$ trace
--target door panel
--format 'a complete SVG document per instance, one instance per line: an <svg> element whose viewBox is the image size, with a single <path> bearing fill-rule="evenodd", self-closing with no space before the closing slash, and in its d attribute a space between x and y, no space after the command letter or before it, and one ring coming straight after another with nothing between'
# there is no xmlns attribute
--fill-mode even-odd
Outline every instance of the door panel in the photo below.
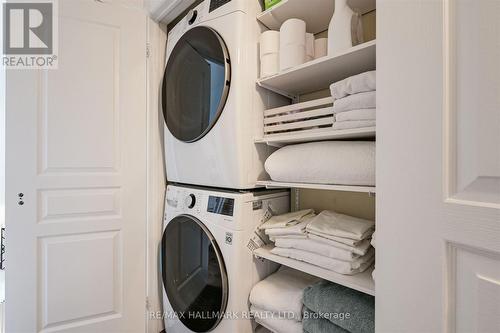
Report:
<svg viewBox="0 0 500 333"><path fill-rule="evenodd" d="M117 1L100 2L89 0L59 1L59 69L44 71L10 70L7 75L7 178L6 195L9 268L7 272L6 319L8 332L141 332L145 330L145 309L146 171L146 17L140 9L126 8Z"/></svg>
<svg viewBox="0 0 500 333"><path fill-rule="evenodd" d="M498 1L482 0L421 0L399 1L382 0L377 2L377 230L376 327L378 332L442 332L487 333L500 332L500 211L500 100L499 95L500 73L498 33L500 28L500 5Z"/></svg>

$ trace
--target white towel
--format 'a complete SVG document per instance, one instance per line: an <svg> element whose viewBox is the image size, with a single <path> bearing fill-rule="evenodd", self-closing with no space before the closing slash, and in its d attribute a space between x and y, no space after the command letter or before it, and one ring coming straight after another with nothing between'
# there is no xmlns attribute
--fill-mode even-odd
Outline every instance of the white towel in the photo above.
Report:
<svg viewBox="0 0 500 333"><path fill-rule="evenodd" d="M308 236L314 235L317 236L330 240L334 241L353 247L355 247L361 244L364 240L357 240L346 238L329 235L327 235L323 233L314 231L315 230L307 230L307 228L306 227L306 232Z"/></svg>
<svg viewBox="0 0 500 333"><path fill-rule="evenodd" d="M327 245L349 251L360 256L365 255L370 246L370 240L366 239L358 242L354 245L348 245L344 243L327 238L310 233L308 233L307 236L308 238ZM350 240L345 238L342 240Z"/></svg>
<svg viewBox="0 0 500 333"><path fill-rule="evenodd" d="M295 225L300 223L302 218L315 212L311 209L304 210L273 216L267 221L260 226L259 229L282 228Z"/></svg>
<svg viewBox="0 0 500 333"><path fill-rule="evenodd" d="M346 121L361 120L375 120L376 118L376 110L375 108L372 108L368 109L360 109L337 113L335 116L335 120L338 122Z"/></svg>
<svg viewBox="0 0 500 333"><path fill-rule="evenodd" d="M333 83L330 87L331 94L333 98L338 99L342 98L346 96L363 92L376 90L376 71L369 71L344 79L344 80Z"/></svg>
<svg viewBox="0 0 500 333"><path fill-rule="evenodd" d="M306 236L305 228L315 215L314 214L310 214L303 217L298 224L281 228L269 228L265 230L266 234L271 237L294 236Z"/></svg>
<svg viewBox="0 0 500 333"><path fill-rule="evenodd" d="M375 221L363 219L341 214L331 211L325 210L313 218L311 222L306 227L306 231L312 230L316 234L325 235L329 235L357 240L362 240L370 237L374 230Z"/></svg>
<svg viewBox="0 0 500 333"><path fill-rule="evenodd" d="M302 250L315 253L323 256L335 259L351 262L360 257L360 255L354 253L337 247L330 246L324 243L319 242L311 239L288 239L276 238L275 246L282 248L290 248Z"/></svg>
<svg viewBox="0 0 500 333"><path fill-rule="evenodd" d="M372 237L371 242L370 242L373 247L377 247L375 246L376 242L376 231L374 231L372 235Z"/></svg>
<svg viewBox="0 0 500 333"><path fill-rule="evenodd" d="M368 91L370 92L365 92L347 96L343 98L334 101L333 110L334 114L338 113L352 110L363 109L376 108L376 91Z"/></svg>
<svg viewBox="0 0 500 333"><path fill-rule="evenodd" d="M333 127L331 127L335 130L341 130L359 128L372 127L376 126L376 121L364 120L355 120L351 121L346 121L334 122Z"/></svg>
<svg viewBox="0 0 500 333"><path fill-rule="evenodd" d="M271 312L260 309L254 306L250 306L250 310L256 322L271 331L275 333L302 333L302 322L290 319L283 318Z"/></svg>
<svg viewBox="0 0 500 333"><path fill-rule="evenodd" d="M275 247L271 251L271 253L305 262L345 275L352 275L366 270L374 261L374 251L372 247L370 251L368 251L366 255L359 258L353 262L349 262L335 259L319 255L314 253L296 249Z"/></svg>
<svg viewBox="0 0 500 333"><path fill-rule="evenodd" d="M273 274L256 284L251 290L249 300L251 304L260 309L273 312L279 315L290 314L297 320L301 320L302 316L302 303L303 289L319 280L318 278L296 270L286 267L282 267L279 271Z"/></svg>
<svg viewBox="0 0 500 333"><path fill-rule="evenodd" d="M272 242L276 242L277 239L306 239L308 238L306 234L302 235L289 235L273 236L269 236L269 240Z"/></svg>

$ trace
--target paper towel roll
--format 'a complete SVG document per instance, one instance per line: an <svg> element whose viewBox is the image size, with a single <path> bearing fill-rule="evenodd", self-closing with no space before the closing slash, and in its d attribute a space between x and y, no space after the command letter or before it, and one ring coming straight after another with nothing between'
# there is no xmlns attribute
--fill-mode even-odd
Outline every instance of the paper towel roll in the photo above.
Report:
<svg viewBox="0 0 500 333"><path fill-rule="evenodd" d="M280 42L280 32L278 31L274 31L270 30L262 33L260 37L260 57L261 57L267 54L277 53L279 52Z"/></svg>
<svg viewBox="0 0 500 333"><path fill-rule="evenodd" d="M260 60L261 69L260 73L260 77L262 78L276 74L279 70L279 54L277 53L269 53L264 55L263 55Z"/></svg>
<svg viewBox="0 0 500 333"><path fill-rule="evenodd" d="M300 45L305 46L306 44L306 23L302 20L293 18L289 19L283 23L280 29L280 47L292 44Z"/></svg>
<svg viewBox="0 0 500 333"><path fill-rule="evenodd" d="M314 41L314 55L315 59L326 56L327 55L328 45L328 39L326 38L319 38Z"/></svg>
<svg viewBox="0 0 500 333"><path fill-rule="evenodd" d="M297 66L304 63L306 60L306 49L304 45L292 44L280 47L279 60L279 67L280 71Z"/></svg>
<svg viewBox="0 0 500 333"><path fill-rule="evenodd" d="M315 50L314 49L315 40L314 35L310 33L306 33L306 61L310 61L314 59Z"/></svg>

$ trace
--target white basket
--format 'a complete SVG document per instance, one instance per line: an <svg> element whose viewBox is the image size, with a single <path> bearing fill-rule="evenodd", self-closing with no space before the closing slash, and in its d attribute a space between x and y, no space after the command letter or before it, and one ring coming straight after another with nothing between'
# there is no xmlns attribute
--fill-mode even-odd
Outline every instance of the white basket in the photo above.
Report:
<svg viewBox="0 0 500 333"><path fill-rule="evenodd" d="M332 127L334 122L333 107L333 98L330 97L286 106L264 111L264 137L267 138L277 135L281 135L289 133L292 134L319 132Z"/></svg>

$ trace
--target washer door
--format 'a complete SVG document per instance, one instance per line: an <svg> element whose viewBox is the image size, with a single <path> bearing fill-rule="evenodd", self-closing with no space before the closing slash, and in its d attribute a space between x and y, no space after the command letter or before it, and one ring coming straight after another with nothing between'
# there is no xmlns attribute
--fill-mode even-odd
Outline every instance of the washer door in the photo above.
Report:
<svg viewBox="0 0 500 333"><path fill-rule="evenodd" d="M171 220L165 229L162 240L162 274L164 287L170 304L182 323L190 330L196 332L209 332L217 326L226 310L228 294L228 279L222 255L213 236L202 222L192 216L180 215Z"/></svg>
<svg viewBox="0 0 500 333"><path fill-rule="evenodd" d="M169 57L163 78L162 97L163 112L167 127L173 136L184 142L193 142L202 138L216 123L225 105L229 91L230 83L230 62L228 50L220 35L213 29L200 26L191 29L184 34L176 44Z"/></svg>

